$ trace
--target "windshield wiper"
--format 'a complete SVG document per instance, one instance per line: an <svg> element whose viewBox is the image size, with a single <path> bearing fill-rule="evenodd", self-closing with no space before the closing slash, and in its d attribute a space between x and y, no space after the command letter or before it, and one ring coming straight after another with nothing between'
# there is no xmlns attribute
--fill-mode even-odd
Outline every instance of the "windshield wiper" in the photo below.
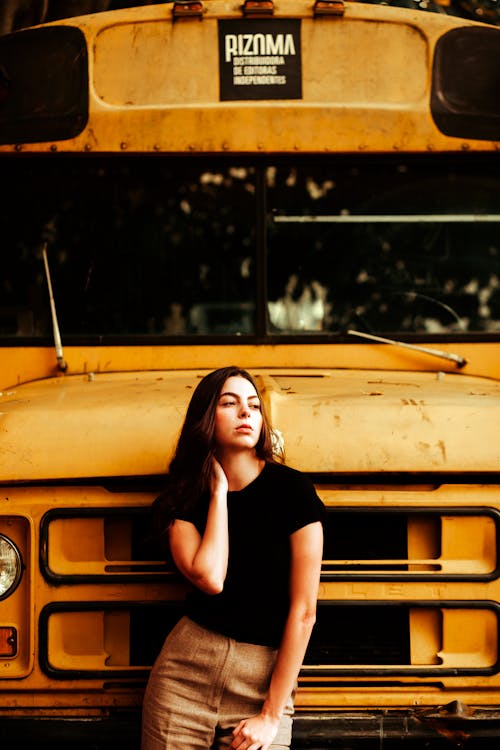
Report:
<svg viewBox="0 0 500 750"><path fill-rule="evenodd" d="M382 337L371 334L358 331L350 328L347 332L350 335L356 336L381 343L393 345L434 356L443 359L454 362L458 368L462 368L467 364L467 360L463 357L457 354L449 353L439 350L422 346L411 344L397 340Z"/></svg>
<svg viewBox="0 0 500 750"><path fill-rule="evenodd" d="M56 310L51 281L50 272L47 255L47 243L44 243L42 252L49 294L49 299L53 329L54 342L57 361L59 369L63 372L66 372L68 366L64 358L62 345Z"/></svg>

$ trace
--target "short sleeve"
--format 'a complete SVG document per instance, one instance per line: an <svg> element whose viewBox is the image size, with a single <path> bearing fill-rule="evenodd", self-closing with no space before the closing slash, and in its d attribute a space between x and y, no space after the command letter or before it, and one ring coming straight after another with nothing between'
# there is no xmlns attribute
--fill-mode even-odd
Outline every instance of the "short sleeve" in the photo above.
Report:
<svg viewBox="0 0 500 750"><path fill-rule="evenodd" d="M285 526L289 535L303 527L318 521L324 524L325 518L325 508L323 503L317 494L313 484L308 477L297 471L292 470L285 484L286 488L285 502L284 507L286 510Z"/></svg>
<svg viewBox="0 0 500 750"><path fill-rule="evenodd" d="M190 522L195 526L200 535L204 534L208 512L208 498L202 497L196 504L194 508L184 511L180 511L174 512L174 519L176 519Z"/></svg>

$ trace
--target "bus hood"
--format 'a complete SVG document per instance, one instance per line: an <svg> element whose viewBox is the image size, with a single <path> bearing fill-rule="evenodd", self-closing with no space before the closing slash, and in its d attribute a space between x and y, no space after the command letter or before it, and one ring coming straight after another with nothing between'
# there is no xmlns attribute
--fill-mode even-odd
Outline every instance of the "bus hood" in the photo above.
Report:
<svg viewBox="0 0 500 750"><path fill-rule="evenodd" d="M425 472L497 472L500 466L500 382L459 374L349 370L253 370L262 389L273 425L282 433L287 463L304 471L322 473ZM191 394L203 372L199 371L122 373L64 376L21 385L0 395L0 482L155 475L166 471Z"/></svg>

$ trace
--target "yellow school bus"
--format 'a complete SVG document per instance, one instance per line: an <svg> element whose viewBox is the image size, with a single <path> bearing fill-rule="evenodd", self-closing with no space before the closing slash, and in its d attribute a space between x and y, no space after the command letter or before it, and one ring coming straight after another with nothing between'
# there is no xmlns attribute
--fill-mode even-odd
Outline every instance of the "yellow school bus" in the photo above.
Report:
<svg viewBox="0 0 500 750"><path fill-rule="evenodd" d="M138 747L141 698L151 664L182 607L184 584L168 565L152 531L150 507L162 484L190 395L200 376L214 368L235 362L256 375L289 464L311 475L329 512L316 628L300 675L296 700L295 747L438 747L467 740L491 748L500 734L500 567L500 111L499 107L500 29L449 15L338 0L205 1L158 4L67 19L0 37L0 172L2 180L0 306L0 732L5 744L36 738L37 747Z"/></svg>

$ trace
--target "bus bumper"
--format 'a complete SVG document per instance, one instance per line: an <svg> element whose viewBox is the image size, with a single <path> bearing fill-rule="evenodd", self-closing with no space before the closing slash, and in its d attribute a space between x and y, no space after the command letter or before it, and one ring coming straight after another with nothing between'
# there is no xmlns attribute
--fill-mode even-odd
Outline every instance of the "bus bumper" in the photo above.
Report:
<svg viewBox="0 0 500 750"><path fill-rule="evenodd" d="M500 708L473 711L458 700L445 706L428 709L418 709L407 711L326 712L297 715L294 722L294 749L322 750L329 747L338 750L385 750L401 748L424 750L458 748L487 750L500 747Z"/></svg>
<svg viewBox="0 0 500 750"><path fill-rule="evenodd" d="M477 710L466 715L452 712L455 703L441 708L410 711L377 711L297 713L294 720L292 750L325 750L330 747L339 750L443 750L460 747L466 750L497 750L500 746L500 708ZM120 712L104 717L75 718L61 717L34 718L23 716L0 717L0 736L3 748L18 747L31 747L41 750L107 750L118 747L122 750L140 750L140 712Z"/></svg>

